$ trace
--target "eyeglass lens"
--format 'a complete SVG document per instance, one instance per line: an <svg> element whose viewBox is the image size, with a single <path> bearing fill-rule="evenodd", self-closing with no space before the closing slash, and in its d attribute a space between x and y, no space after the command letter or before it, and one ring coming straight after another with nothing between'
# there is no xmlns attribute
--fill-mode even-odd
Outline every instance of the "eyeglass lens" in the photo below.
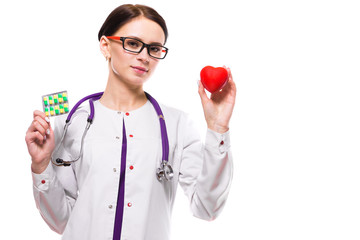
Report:
<svg viewBox="0 0 360 240"><path fill-rule="evenodd" d="M126 38L124 42L124 49L133 52L137 52L137 53L141 51L143 47L143 43L141 41L134 39ZM166 50L164 47L155 45L152 45L148 46L148 52L150 56L157 58L164 58L166 54Z"/></svg>

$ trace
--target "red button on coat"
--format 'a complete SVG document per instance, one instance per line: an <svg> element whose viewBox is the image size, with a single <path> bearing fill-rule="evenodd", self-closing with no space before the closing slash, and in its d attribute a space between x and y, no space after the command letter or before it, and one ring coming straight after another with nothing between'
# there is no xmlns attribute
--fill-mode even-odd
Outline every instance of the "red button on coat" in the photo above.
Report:
<svg viewBox="0 0 360 240"><path fill-rule="evenodd" d="M133 170L135 168L131 165L129 168L131 169L129 170Z"/></svg>
<svg viewBox="0 0 360 240"><path fill-rule="evenodd" d="M220 144L223 145L224 143L224 141L221 141Z"/></svg>
<svg viewBox="0 0 360 240"><path fill-rule="evenodd" d="M130 113L126 112L126 116L129 116L129 114Z"/></svg>
<svg viewBox="0 0 360 240"><path fill-rule="evenodd" d="M134 136L130 134L129 137L133 137Z"/></svg>
<svg viewBox="0 0 360 240"><path fill-rule="evenodd" d="M128 207L131 207L132 205L132 203L130 201L128 204Z"/></svg>
<svg viewBox="0 0 360 240"><path fill-rule="evenodd" d="M41 182L42 184L46 184L44 183L47 181L43 180Z"/></svg>

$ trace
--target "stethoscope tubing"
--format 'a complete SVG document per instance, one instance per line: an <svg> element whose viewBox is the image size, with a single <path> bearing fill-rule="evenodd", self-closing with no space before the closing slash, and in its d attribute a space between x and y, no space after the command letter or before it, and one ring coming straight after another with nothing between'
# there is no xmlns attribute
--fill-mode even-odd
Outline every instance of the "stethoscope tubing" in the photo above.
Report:
<svg viewBox="0 0 360 240"><path fill-rule="evenodd" d="M96 100L100 99L103 94L103 92L99 92L99 93L92 94L85 97L78 101L74 106L68 115L66 122L70 122L71 119L73 115L81 104L87 100L95 99ZM90 103L90 114L88 118L88 122L89 121L93 122L92 121L94 117L94 108L93 103Z"/></svg>
<svg viewBox="0 0 360 240"><path fill-rule="evenodd" d="M147 97L154 107L155 110L159 118L160 124L161 133L162 139L162 160L167 162L168 160L169 152L169 148L167 132L164 116L159 105L155 99L152 96L145 92L145 93Z"/></svg>

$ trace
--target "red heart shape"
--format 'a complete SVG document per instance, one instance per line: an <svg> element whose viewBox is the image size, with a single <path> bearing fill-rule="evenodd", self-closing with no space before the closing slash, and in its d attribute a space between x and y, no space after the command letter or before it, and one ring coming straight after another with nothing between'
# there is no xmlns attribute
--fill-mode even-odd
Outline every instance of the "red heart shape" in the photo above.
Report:
<svg viewBox="0 0 360 240"><path fill-rule="evenodd" d="M213 93L223 88L226 84L228 80L228 72L225 68L221 67L219 67L215 68L211 66L207 66L202 69L200 73L201 81L203 85L209 92Z"/></svg>

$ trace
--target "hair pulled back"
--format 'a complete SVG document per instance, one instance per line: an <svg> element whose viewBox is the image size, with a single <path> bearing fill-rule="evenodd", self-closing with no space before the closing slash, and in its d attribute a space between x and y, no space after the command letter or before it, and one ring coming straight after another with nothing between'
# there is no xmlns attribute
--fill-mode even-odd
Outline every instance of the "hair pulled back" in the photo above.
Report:
<svg viewBox="0 0 360 240"><path fill-rule="evenodd" d="M99 42L103 35L108 36L112 35L121 27L127 23L131 20L137 17L142 16L159 24L164 32L165 36L165 43L168 36L168 32L165 21L157 12L157 11L150 7L143 5L136 4L136 5L129 4L125 4L118 7L111 12L103 24L98 34L98 38Z"/></svg>

